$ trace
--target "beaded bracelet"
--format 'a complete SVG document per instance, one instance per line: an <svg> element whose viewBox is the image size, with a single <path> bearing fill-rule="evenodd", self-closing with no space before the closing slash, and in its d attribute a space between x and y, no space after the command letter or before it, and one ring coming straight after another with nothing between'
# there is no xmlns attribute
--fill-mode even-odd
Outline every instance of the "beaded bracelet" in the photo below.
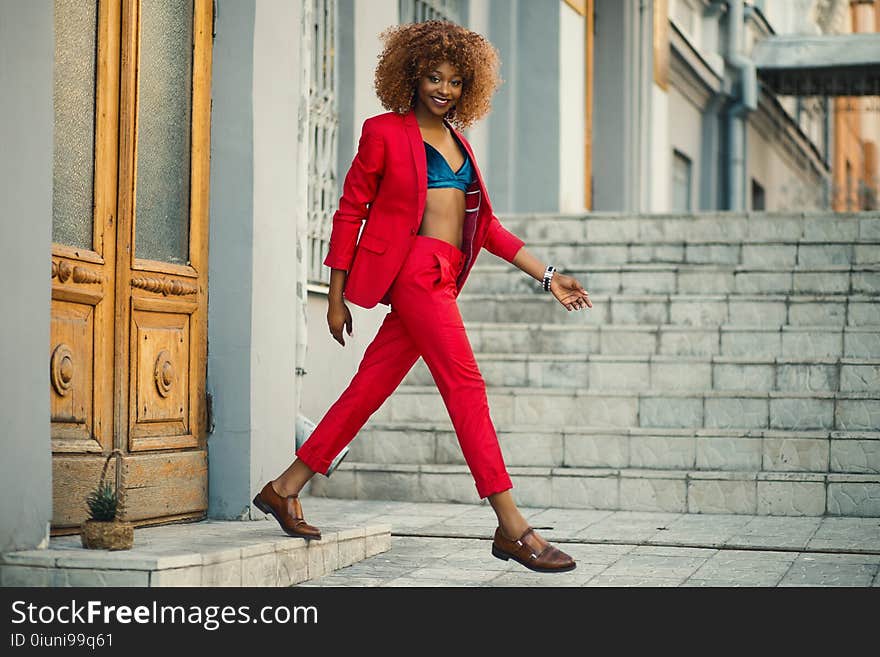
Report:
<svg viewBox="0 0 880 657"><path fill-rule="evenodd" d="M549 291L552 278L556 270L555 266L548 265L545 271L543 278L542 286L544 291Z"/></svg>

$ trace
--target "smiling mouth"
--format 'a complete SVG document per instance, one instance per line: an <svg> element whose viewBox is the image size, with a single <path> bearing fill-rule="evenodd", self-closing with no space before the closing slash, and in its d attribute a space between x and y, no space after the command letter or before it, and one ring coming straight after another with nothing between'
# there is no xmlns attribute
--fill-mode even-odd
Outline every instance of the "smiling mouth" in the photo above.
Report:
<svg viewBox="0 0 880 657"><path fill-rule="evenodd" d="M433 101L437 104L441 106L445 106L449 103L449 99L444 99L436 97L431 97Z"/></svg>

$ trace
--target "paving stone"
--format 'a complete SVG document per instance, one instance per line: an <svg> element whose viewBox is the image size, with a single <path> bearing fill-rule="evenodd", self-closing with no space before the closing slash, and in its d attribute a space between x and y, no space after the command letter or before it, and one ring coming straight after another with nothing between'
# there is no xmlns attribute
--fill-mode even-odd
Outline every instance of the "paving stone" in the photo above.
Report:
<svg viewBox="0 0 880 657"><path fill-rule="evenodd" d="M633 435L629 437L630 451L629 466L637 468L686 469L695 467L695 436Z"/></svg>
<svg viewBox="0 0 880 657"><path fill-rule="evenodd" d="M703 400L698 397L674 397L642 396L639 400L639 426L646 427L691 427L703 425Z"/></svg>
<svg viewBox="0 0 880 657"><path fill-rule="evenodd" d="M683 297L672 297L669 303L669 323L704 327L715 326L729 321L728 306L727 302L723 300L712 300L690 299ZM640 321L651 321L655 323L667 323L665 317L654 320L646 319ZM619 321L615 316L615 321Z"/></svg>
<svg viewBox="0 0 880 657"><path fill-rule="evenodd" d="M779 583L780 587L793 586L810 586L859 587L870 586L877 571L877 566L871 565L850 564L812 563L804 561L796 561Z"/></svg>
<svg viewBox="0 0 880 657"><path fill-rule="evenodd" d="M834 417L835 429L851 431L876 431L880 426L880 400L874 399L855 399L839 398L836 403Z"/></svg>
<svg viewBox="0 0 880 657"><path fill-rule="evenodd" d="M564 465L570 467L622 467L629 464L629 436L623 434L617 435L585 434L564 434Z"/></svg>
<svg viewBox="0 0 880 657"><path fill-rule="evenodd" d="M777 351L775 355L780 353L784 357L808 357L813 358L838 357L842 356L842 332L838 331L797 329L797 327L783 327L781 334L781 352Z"/></svg>
<svg viewBox="0 0 880 657"><path fill-rule="evenodd" d="M834 427L834 416L835 400L830 398L800 397L771 397L769 401L770 415L770 427L774 428L795 430L800 429L829 429Z"/></svg>
<svg viewBox="0 0 880 657"><path fill-rule="evenodd" d="M856 482L852 483L834 482L829 481L827 493L827 512L836 515L871 517L880 517L880 484L871 482L861 483Z"/></svg>
<svg viewBox="0 0 880 657"><path fill-rule="evenodd" d="M621 477L620 482L620 498L619 507L626 510L639 511L678 512L684 512L687 506L686 497L686 481L682 478L662 478L659 476L648 478Z"/></svg>
<svg viewBox="0 0 880 657"><path fill-rule="evenodd" d="M762 450L763 440L759 437L698 436L695 442L696 468L702 470L725 470L756 471L762 468Z"/></svg>
<svg viewBox="0 0 880 657"><path fill-rule="evenodd" d="M880 331L865 331L856 330L857 326L843 332L843 356L846 358L877 358L880 354Z"/></svg>
<svg viewBox="0 0 880 657"><path fill-rule="evenodd" d="M811 516L821 515L826 507L825 488L824 482L794 481L766 481L758 480L757 485L757 514L796 516L800 515Z"/></svg>
<svg viewBox="0 0 880 657"><path fill-rule="evenodd" d="M834 392L840 390L840 373L837 364L793 364L782 363L778 364L775 388L782 391L809 392L807 391Z"/></svg>
<svg viewBox="0 0 880 657"><path fill-rule="evenodd" d="M650 384L652 388L667 390L702 390L712 387L712 366L711 362L675 361L662 361L652 360L650 367Z"/></svg>
<svg viewBox="0 0 880 657"><path fill-rule="evenodd" d="M756 482L751 480L689 479L687 488L688 512L693 513L732 513L755 514L757 506L757 493Z"/></svg>
<svg viewBox="0 0 880 657"><path fill-rule="evenodd" d="M738 264L740 260L740 249L739 245L733 244L689 244L686 245L686 256L687 262L702 264ZM746 245L742 246L742 258L745 259L746 255Z"/></svg>
<svg viewBox="0 0 880 657"><path fill-rule="evenodd" d="M797 247L797 265L804 267L822 267L828 265L847 265L854 262L854 249L852 243L808 244L803 243Z"/></svg>
<svg viewBox="0 0 880 657"><path fill-rule="evenodd" d="M714 362L712 366L712 385L704 386L705 389L711 387L718 390L743 390L766 391L774 389L775 385L775 365L771 363L766 364L746 363L732 363Z"/></svg>
<svg viewBox="0 0 880 657"><path fill-rule="evenodd" d="M620 502L619 497L619 484L616 476L592 476L588 477L580 476L555 476L551 478L550 497L544 506L604 509L610 509L617 508Z"/></svg>
<svg viewBox="0 0 880 657"><path fill-rule="evenodd" d="M849 324L857 326L874 325L880 323L880 305L875 301L857 301L851 300L849 304Z"/></svg>
<svg viewBox="0 0 880 657"><path fill-rule="evenodd" d="M876 391L880 390L880 364L864 364L842 363L840 370L840 391Z"/></svg>
<svg viewBox="0 0 880 657"><path fill-rule="evenodd" d="M783 334L777 330L744 330L726 329L722 328L720 332L721 354L725 356L740 357L777 357L780 353L780 346Z"/></svg>
<svg viewBox="0 0 880 657"><path fill-rule="evenodd" d="M880 440L838 439L831 439L830 444L830 469L834 472L867 473L875 473L880 474Z"/></svg>
<svg viewBox="0 0 880 657"><path fill-rule="evenodd" d="M697 356L709 356L718 353L719 336L717 331L709 328L703 330L691 329L681 329L671 327L661 327L659 334L659 346L656 350L657 353L668 355ZM653 349L648 353L654 353Z"/></svg>
<svg viewBox="0 0 880 657"><path fill-rule="evenodd" d="M846 302L829 299L821 301L811 301L801 300L796 297L792 297L789 304L787 323L798 325L842 325L846 324Z"/></svg>
<svg viewBox="0 0 880 657"><path fill-rule="evenodd" d="M730 297L722 322L766 326L775 326L788 323L786 301L780 300L762 299L758 297L746 300L739 297Z"/></svg>
<svg viewBox="0 0 880 657"><path fill-rule="evenodd" d="M706 397L705 402L705 426L725 429L738 427L753 428L766 427L768 422L768 412L769 400L765 398L743 397Z"/></svg>
<svg viewBox="0 0 880 657"><path fill-rule="evenodd" d="M763 441L763 469L778 471L796 471L827 472L829 465L829 440L824 438L795 438L791 437L781 438L766 436Z"/></svg>
<svg viewBox="0 0 880 657"><path fill-rule="evenodd" d="M546 466L560 466L564 464L563 447L563 433L517 433L500 433L499 438L505 463L510 466L529 466L533 465Z"/></svg>
<svg viewBox="0 0 880 657"><path fill-rule="evenodd" d="M654 577L674 579L680 577L682 581L693 574L705 561L706 557L670 556L666 555L662 556L640 555L631 553L626 555L603 571L602 575L611 577L618 576Z"/></svg>
<svg viewBox="0 0 880 657"><path fill-rule="evenodd" d="M598 390L613 390L617 389L636 390L647 389L650 385L650 366L648 361L627 362L620 360L607 362L591 360L589 364L589 379L591 387Z"/></svg>
<svg viewBox="0 0 880 657"><path fill-rule="evenodd" d="M600 574L587 582L584 586L591 587L677 587L682 585L684 578L680 577L672 577L668 578L656 577L647 577L628 575L610 575Z"/></svg>
<svg viewBox="0 0 880 657"><path fill-rule="evenodd" d="M702 269L689 270L683 269L678 272L677 286L673 287L669 292L679 294L704 294L708 291L719 294L731 293L735 291L735 284L734 271L714 271Z"/></svg>

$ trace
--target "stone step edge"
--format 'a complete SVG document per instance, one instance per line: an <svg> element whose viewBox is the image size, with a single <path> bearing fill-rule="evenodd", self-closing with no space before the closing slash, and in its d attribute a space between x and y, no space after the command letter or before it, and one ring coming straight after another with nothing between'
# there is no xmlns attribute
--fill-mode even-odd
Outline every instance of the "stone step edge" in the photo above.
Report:
<svg viewBox="0 0 880 657"><path fill-rule="evenodd" d="M588 435L642 437L646 436L695 438L699 439L730 438L757 439L761 438L786 439L872 440L880 440L880 431L851 431L807 429L803 430L763 429L745 429L695 428L689 429L662 427L653 428L647 427L586 426L580 425L549 427L545 425L524 424L504 429L499 429L499 433L532 435L562 434L567 436ZM451 423L432 422L396 421L371 421L361 429L362 432L381 431L411 431L439 433L455 432Z"/></svg>
<svg viewBox="0 0 880 657"><path fill-rule="evenodd" d="M704 210L706 211L641 213L637 212L603 211L575 212L511 212L498 214L500 221L509 220L556 219L579 221L587 221L591 219L638 219L652 221L665 221L669 220L694 221L710 218L719 219L743 219L749 221L762 223L769 220L814 219L855 220L868 219L880 219L880 211L859 211L837 212L825 210L736 211L728 210Z"/></svg>
<svg viewBox="0 0 880 657"><path fill-rule="evenodd" d="M880 474L811 472L797 471L700 470L598 467L594 468L541 466L507 466L507 470L513 480L519 477L567 477L645 479L663 479L753 481L794 481L824 483L867 483L880 485ZM409 464L350 462L346 460L338 466L334 474L338 472L375 472L409 474L454 475L461 474L470 477L471 473L467 465L457 464Z"/></svg>
<svg viewBox="0 0 880 657"><path fill-rule="evenodd" d="M561 387L537 389L531 386L487 386L488 392L495 395L528 396L540 395L566 397L591 397L662 398L666 397L743 398L753 399L758 398L860 400L880 400L880 390L862 392L858 391L848 392L813 391L806 392L790 391L720 390L701 390L653 389L633 390L613 388L598 390L581 387ZM402 384L393 394L397 395L428 394L437 395L437 388L432 385Z"/></svg>
<svg viewBox="0 0 880 657"><path fill-rule="evenodd" d="M124 551L91 550L78 547L79 536L53 538L48 548L8 552L0 555L0 586L127 586L150 587L179 586L289 586L320 577L391 549L391 527L387 524L372 524L344 529L322 528L322 540L312 541L284 536L274 521L246 521L254 531L252 538L242 531L243 521L201 521L215 527L229 524L232 535L227 543L218 543L216 535L206 535L203 544L198 537L187 541L187 547L176 551L151 552L138 546L138 538L159 527L136 528L134 548ZM184 535L192 525L175 525ZM266 569L267 559L274 561L274 568ZM227 572L214 581L222 568Z"/></svg>
<svg viewBox="0 0 880 657"><path fill-rule="evenodd" d="M619 323L599 325L574 325L557 323L468 321L466 323L469 330L485 329L498 330L531 330L568 332L572 330L594 332L610 331L614 333L624 331L659 332L751 332L774 333L797 332L864 333L880 333L880 324L843 325L839 324L773 324L769 325L755 324L740 324L726 323L709 326L645 323L636 324L628 323Z"/></svg>
<svg viewBox="0 0 880 657"><path fill-rule="evenodd" d="M599 239L593 240L582 237L575 239L559 239L552 237L530 237L526 240L529 247L596 247L600 248L611 247L664 247L671 246L690 247L733 246L817 246L822 245L845 246L880 246L880 241L877 237L833 238L776 235L760 236L747 235L739 238L732 238L697 236L691 237L653 235L642 239L634 239L630 236L622 235L618 241L606 235ZM521 232L528 232L528 228Z"/></svg>
<svg viewBox="0 0 880 657"><path fill-rule="evenodd" d="M581 273L606 273L610 272L627 273L635 273L678 272L682 270L712 273L718 272L727 273L754 273L779 275L790 273L796 274L859 273L880 273L880 264L872 263L837 265L797 265L770 267L746 264L706 263L611 263L567 264L566 270ZM508 265L488 264L482 264L473 266L472 273L493 273L528 276L516 268L512 268Z"/></svg>
<svg viewBox="0 0 880 657"><path fill-rule="evenodd" d="M636 362L641 363L681 363L696 364L713 363L735 365L852 365L865 366L880 365L880 358L856 357L833 357L825 356L805 357L783 356L731 356L715 354L707 355L693 355L630 353L605 354L597 353L580 353L536 352L527 353L515 352L493 352L475 351L474 356L478 362L482 360L490 361L527 362L543 361L587 363L591 362L610 363Z"/></svg>
<svg viewBox="0 0 880 657"><path fill-rule="evenodd" d="M606 293L590 295L591 300L615 300L619 302L660 302L671 301L706 302L732 301L741 302L787 302L791 303L850 302L876 303L879 295L835 293L821 294L808 294L794 293L788 294L770 293L762 294L733 292L729 293L711 295L658 293L654 294ZM494 301L515 302L539 299L548 304L557 301L549 294L537 289L533 292L520 292L500 293L463 291L458 297L459 301Z"/></svg>

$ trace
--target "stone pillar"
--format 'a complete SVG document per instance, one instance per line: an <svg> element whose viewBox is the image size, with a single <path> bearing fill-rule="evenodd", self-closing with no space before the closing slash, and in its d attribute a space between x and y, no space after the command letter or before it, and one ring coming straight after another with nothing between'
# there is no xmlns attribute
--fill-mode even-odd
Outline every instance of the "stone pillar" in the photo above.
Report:
<svg viewBox="0 0 880 657"><path fill-rule="evenodd" d="M268 479L276 477L293 459L297 405L296 379L297 291L297 216L306 210L300 187L302 172L298 163L301 156L297 130L303 80L300 46L303 15L301 4L275 0L221 2L214 48L211 194L208 389L213 398L214 428L209 437L209 516L217 518L248 518L253 495Z"/></svg>
<svg viewBox="0 0 880 657"><path fill-rule="evenodd" d="M639 212L649 208L648 167L650 163L651 94L653 81L653 55L652 51L653 17L652 4L641 0L596 0L593 137L593 209L599 211Z"/></svg>
<svg viewBox="0 0 880 657"><path fill-rule="evenodd" d="M502 62L501 75L505 82L493 98L493 109L488 126L491 169L483 169L495 212L555 212L559 209L560 143L560 53L560 15L559 0L492 0L489 11L490 32L487 36L499 50Z"/></svg>
<svg viewBox="0 0 880 657"><path fill-rule="evenodd" d="M5 453L0 468L0 552L46 546L52 513L52 471L51 464L48 351L49 344L51 291L50 264L52 225L53 173L53 87L54 31L53 3L46 0L30 2L0 0L0 125L0 196L3 200L3 215L0 221L0 277L4 282L3 305L6 318L0 325L4 375L0 379L0 433Z"/></svg>

